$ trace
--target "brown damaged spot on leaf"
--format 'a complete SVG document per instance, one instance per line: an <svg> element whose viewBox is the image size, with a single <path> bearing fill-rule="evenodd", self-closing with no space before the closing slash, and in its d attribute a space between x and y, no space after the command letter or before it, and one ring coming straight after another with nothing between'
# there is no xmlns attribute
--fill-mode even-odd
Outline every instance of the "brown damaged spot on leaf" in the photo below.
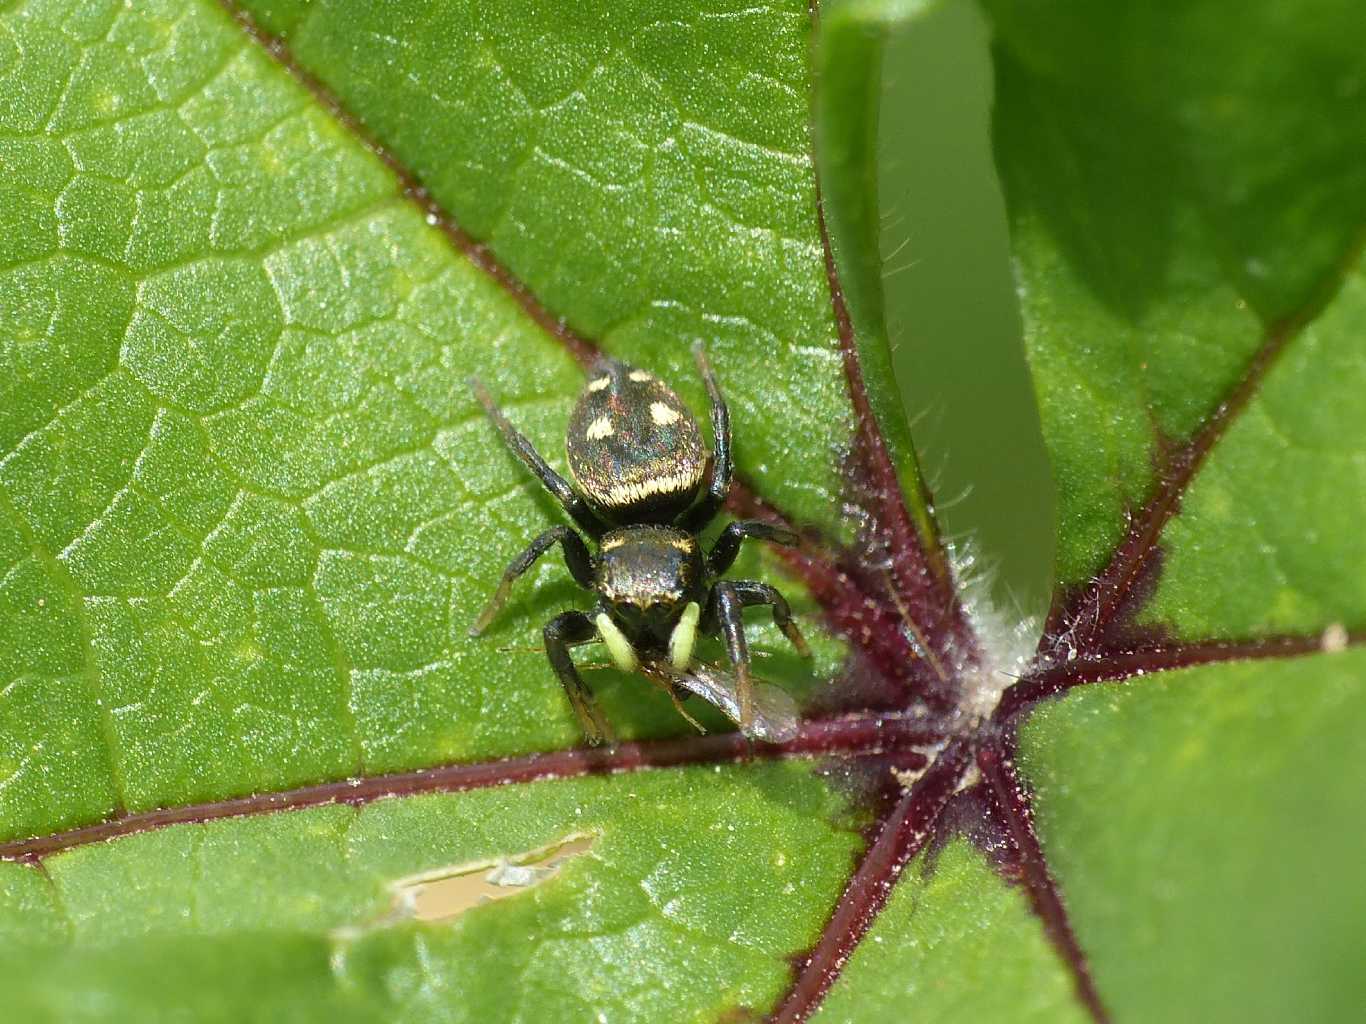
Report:
<svg viewBox="0 0 1366 1024"><path fill-rule="evenodd" d="M389 885L394 900L389 912L371 927L385 927L411 920L430 922L450 921L471 909L523 893L556 877L568 862L589 852L597 841L597 836L590 833L571 833L555 843L508 856L489 858L435 869L398 879Z"/></svg>

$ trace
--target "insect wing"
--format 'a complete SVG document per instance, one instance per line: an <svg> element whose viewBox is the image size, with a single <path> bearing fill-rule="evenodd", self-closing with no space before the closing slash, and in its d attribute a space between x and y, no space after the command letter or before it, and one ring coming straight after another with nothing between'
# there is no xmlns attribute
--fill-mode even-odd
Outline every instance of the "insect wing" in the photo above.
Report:
<svg viewBox="0 0 1366 1024"><path fill-rule="evenodd" d="M753 685L754 714L752 724L745 734L754 738L774 743L784 742L795 738L798 731L798 709L792 697L780 688L756 680ZM678 686L702 698L738 723L740 718L740 705L734 678L699 664L692 667L685 673L671 673L672 681Z"/></svg>

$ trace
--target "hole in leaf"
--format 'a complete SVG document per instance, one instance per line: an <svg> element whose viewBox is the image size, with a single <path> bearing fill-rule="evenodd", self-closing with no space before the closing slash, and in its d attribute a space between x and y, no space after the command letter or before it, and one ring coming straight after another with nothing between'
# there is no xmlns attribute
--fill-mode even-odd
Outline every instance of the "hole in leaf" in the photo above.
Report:
<svg viewBox="0 0 1366 1024"><path fill-rule="evenodd" d="M436 869L400 879L391 885L394 895L393 909L384 924L401 919L415 919L428 922L449 920L472 908L515 895L554 877L568 861L589 851L596 840L594 835L575 833L549 845L509 856L492 858Z"/></svg>

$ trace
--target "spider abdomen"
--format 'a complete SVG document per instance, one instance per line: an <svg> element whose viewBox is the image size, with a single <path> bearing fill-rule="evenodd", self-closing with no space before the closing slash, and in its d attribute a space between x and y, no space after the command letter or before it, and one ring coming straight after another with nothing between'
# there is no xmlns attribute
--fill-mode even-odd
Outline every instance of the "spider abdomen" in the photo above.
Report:
<svg viewBox="0 0 1366 1024"><path fill-rule="evenodd" d="M707 459L699 424L672 388L651 373L605 358L592 369L589 381L571 415L566 434L566 453L571 474L588 501L613 522L670 522L699 495Z"/></svg>

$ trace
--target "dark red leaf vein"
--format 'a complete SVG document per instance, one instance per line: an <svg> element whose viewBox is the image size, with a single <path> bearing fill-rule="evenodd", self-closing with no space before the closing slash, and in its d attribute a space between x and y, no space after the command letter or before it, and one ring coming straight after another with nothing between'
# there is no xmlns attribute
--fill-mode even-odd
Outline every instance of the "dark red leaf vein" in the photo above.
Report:
<svg viewBox="0 0 1366 1024"><path fill-rule="evenodd" d="M993 713L993 721L1003 726L1040 702L1079 685L1130 680L1157 672L1231 661L1292 657L1338 650L1341 646L1366 644L1366 632L1349 632L1331 629L1321 634L1305 635L1278 635L1239 641L1215 640L1157 644L1110 650L1091 658L1078 657L1040 665L1006 691Z"/></svg>
<svg viewBox="0 0 1366 1024"><path fill-rule="evenodd" d="M951 711L956 695L953 680L936 673L914 643L905 618L887 596L888 588L854 551L806 535L799 546L775 549L774 554L801 582L821 610L829 629L847 640L858 656L858 680L848 679L842 697L849 707L902 709L919 699L936 712ZM736 484L726 507L738 518L756 518L792 527L782 514L745 485Z"/></svg>
<svg viewBox="0 0 1366 1024"><path fill-rule="evenodd" d="M1033 908L1043 925L1046 934L1070 971L1077 997L1098 1024L1106 1024L1109 1016L1094 982L1087 959L1072 927L1061 894L1049 870L1034 826L1030 793L1017 773L1015 765L1015 732L1011 729L994 734L978 747L976 758L977 766L992 796L993 809L1001 818L1013 848L1015 872L1023 883Z"/></svg>
<svg viewBox="0 0 1366 1024"><path fill-rule="evenodd" d="M247 35L311 94L315 102L381 161L398 180L402 194L422 210L428 222L442 232L453 246L506 291L533 321L555 339L586 369L598 355L597 346L573 330L563 319L552 314L514 273L495 258L487 246L473 239L433 197L413 172L369 131L365 124L342 104L338 96L313 73L296 61L284 41L261 28L250 14L232 0L219 0L220 4Z"/></svg>
<svg viewBox="0 0 1366 1024"><path fill-rule="evenodd" d="M804 960L789 990L769 1020L776 1024L799 1024L810 1016L840 975L853 952L885 905L903 868L931 836L935 822L955 792L971 760L970 746L965 739L953 739L884 819L879 830L851 878L810 955Z"/></svg>
<svg viewBox="0 0 1366 1024"><path fill-rule="evenodd" d="M1145 504L1130 517L1128 530L1106 567L1081 591L1054 604L1039 649L1046 654L1072 651L1083 657L1096 656L1112 638L1114 625L1131 606L1141 588L1136 587L1151 564L1161 532L1180 509L1182 497L1213 448L1259 390L1266 377L1290 343L1319 314L1336 293L1350 268L1360 259L1366 240L1366 230L1362 230L1345 252L1337 268L1301 308L1268 327L1263 342L1237 380L1191 437L1164 457L1153 492Z"/></svg>
<svg viewBox="0 0 1366 1024"><path fill-rule="evenodd" d="M1083 950L1071 924L1062 895L1052 875L1034 825L1031 793L1016 769L1017 725L1021 715L1044 701L1077 686L1100 682L1131 682L1153 673L1209 664L1340 651L1348 645L1366 643L1366 633L1350 633L1335 627L1319 635L1275 636L1239 641L1214 640L1137 646L1126 650L1112 650L1093 658L1075 658L1039 667L1005 692L990 719L975 738L977 766L990 797L986 811L997 832L1004 832L1010 848L1000 866L1003 874L1022 883L1050 941L1071 974L1078 999L1100 1024L1109 1019Z"/></svg>
<svg viewBox="0 0 1366 1024"><path fill-rule="evenodd" d="M977 642L957 595L947 553L937 545L929 548L908 513L898 475L870 402L862 372L856 338L828 232L819 180L816 189L816 212L843 367L855 417L855 431L850 469L872 507L868 510L879 553L860 562L873 563L881 556L887 563L884 604L890 604L925 648L921 653L932 665L942 684L950 681L946 667L957 661L978 659Z"/></svg>
<svg viewBox="0 0 1366 1024"><path fill-rule="evenodd" d="M844 717L803 722L796 737L781 744L754 744L736 732L653 741L629 742L605 748L576 748L490 761L458 764L409 772L330 782L288 790L135 813L54 834L0 843L0 861L31 861L71 848L171 826L335 804L359 806L384 798L467 790L529 782L693 765L848 753L870 754L938 741L942 735L918 718L882 714Z"/></svg>

